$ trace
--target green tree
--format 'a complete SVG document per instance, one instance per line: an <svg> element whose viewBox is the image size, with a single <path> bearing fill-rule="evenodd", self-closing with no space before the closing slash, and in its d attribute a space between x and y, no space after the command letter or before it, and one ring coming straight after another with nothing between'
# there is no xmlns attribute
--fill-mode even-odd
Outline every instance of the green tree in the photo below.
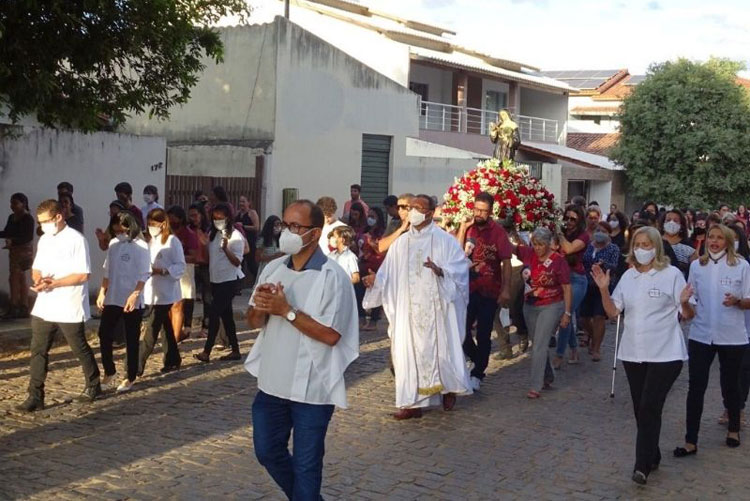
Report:
<svg viewBox="0 0 750 501"><path fill-rule="evenodd" d="M750 190L750 93L735 82L736 73L743 68L741 64L721 59L712 59L703 63L681 60L654 65L649 69L647 78L626 98L620 111L621 137L612 154L613 160L625 166L629 184L637 196L667 204L704 208L713 207L719 202L734 203L747 203Z"/></svg>
<svg viewBox="0 0 750 501"><path fill-rule="evenodd" d="M146 112L157 117L167 117L172 106L186 102L204 66L201 61L205 55L217 62L222 60L223 46L218 33L209 27L224 16L234 15L243 21L250 12L245 0L2 0L0 4L0 114L6 114L15 124L23 115L35 115L40 122L48 126L96 130L106 118L120 124L129 114Z"/></svg>

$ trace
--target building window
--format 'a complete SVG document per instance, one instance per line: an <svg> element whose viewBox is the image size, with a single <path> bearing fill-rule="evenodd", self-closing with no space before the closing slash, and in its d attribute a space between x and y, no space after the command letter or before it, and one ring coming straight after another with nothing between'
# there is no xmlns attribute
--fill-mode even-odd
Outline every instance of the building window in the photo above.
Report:
<svg viewBox="0 0 750 501"><path fill-rule="evenodd" d="M584 197L587 201L589 197L590 181L586 180L569 180L568 185L567 200L570 200L574 197L579 195Z"/></svg>
<svg viewBox="0 0 750 501"><path fill-rule="evenodd" d="M428 101L428 94L429 88L428 84L419 83L415 82L409 82L409 89L413 92L419 95L422 101ZM421 106L421 115L425 115L426 111L426 107L423 103Z"/></svg>
<svg viewBox="0 0 750 501"><path fill-rule="evenodd" d="M485 96L485 100L484 107L486 110L495 111L495 112L506 107L507 105L507 94L503 92L497 91L486 91Z"/></svg>
<svg viewBox="0 0 750 501"><path fill-rule="evenodd" d="M523 163L529 166L529 173L530 177L538 180L542 180L542 161L527 161Z"/></svg>

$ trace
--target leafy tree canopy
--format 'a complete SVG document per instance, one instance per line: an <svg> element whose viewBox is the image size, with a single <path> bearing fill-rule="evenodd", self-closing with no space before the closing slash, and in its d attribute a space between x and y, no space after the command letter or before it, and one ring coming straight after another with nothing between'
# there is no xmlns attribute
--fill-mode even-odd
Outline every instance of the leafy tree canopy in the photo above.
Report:
<svg viewBox="0 0 750 501"><path fill-rule="evenodd" d="M750 93L736 82L736 73L744 68L741 63L714 58L703 63L682 59L650 66L647 77L624 101L620 111L621 137L612 154L613 159L626 167L628 181L637 196L657 200L661 203L702 208L714 207L719 202L734 203L746 203L750 193Z"/></svg>
<svg viewBox="0 0 750 501"><path fill-rule="evenodd" d="M2 0L0 4L0 110L15 123L24 115L34 115L44 125L95 130L105 117L119 124L130 114L147 112L154 117L167 117L172 106L186 102L203 66L201 61L205 54L218 63L222 60L223 46L217 32L209 27L224 16L235 15L243 21L250 12L245 0Z"/></svg>

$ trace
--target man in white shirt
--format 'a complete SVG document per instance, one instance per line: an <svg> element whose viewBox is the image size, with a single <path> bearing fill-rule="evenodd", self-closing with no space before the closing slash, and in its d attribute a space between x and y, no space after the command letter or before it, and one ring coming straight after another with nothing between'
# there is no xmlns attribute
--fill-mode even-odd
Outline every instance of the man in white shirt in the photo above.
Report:
<svg viewBox="0 0 750 501"><path fill-rule="evenodd" d="M44 409L44 385L47 373L49 349L56 330L60 330L82 366L86 381L85 389L77 400L90 403L101 393L100 374L93 353L85 338L85 322L90 316L87 284L90 272L89 250L86 239L78 232L67 227L57 200L46 200L37 207L37 218L43 234L38 243L37 253L32 266L33 290L38 294L31 316L32 337L30 348L30 370L29 397L16 408L24 413Z"/></svg>
<svg viewBox="0 0 750 501"><path fill-rule="evenodd" d="M319 199L316 204L323 212L325 221L318 242L321 249L327 257L334 249L329 248L329 234L336 228L342 226L346 226L346 224L337 218L336 214L337 208L337 203L332 197L324 196Z"/></svg>
<svg viewBox="0 0 750 501"><path fill-rule="evenodd" d="M325 256L317 244L324 221L323 211L310 201L302 200L293 203L284 211L280 250L288 255L270 262L261 273L248 310L247 320L251 328L262 328L245 364L246 370L257 377L258 391L252 409L254 448L258 459L289 499L320 499L325 436L335 406L346 408L344 370L359 354L359 336L356 300L349 278L341 267ZM293 430L293 454L288 451L289 436Z"/></svg>

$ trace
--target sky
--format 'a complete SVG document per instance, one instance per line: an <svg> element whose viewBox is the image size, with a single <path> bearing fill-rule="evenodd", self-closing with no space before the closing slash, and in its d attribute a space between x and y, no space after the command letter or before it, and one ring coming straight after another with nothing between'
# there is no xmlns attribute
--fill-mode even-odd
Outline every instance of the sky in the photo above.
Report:
<svg viewBox="0 0 750 501"><path fill-rule="evenodd" d="M362 4L412 19L430 23L455 31L459 43L546 70L605 69L628 68L632 74L643 74L652 63L683 57L702 61L713 55L743 61L750 69L750 0L601 0L597 2L580 0L359 0ZM744 71L741 76L750 77L750 71Z"/></svg>

